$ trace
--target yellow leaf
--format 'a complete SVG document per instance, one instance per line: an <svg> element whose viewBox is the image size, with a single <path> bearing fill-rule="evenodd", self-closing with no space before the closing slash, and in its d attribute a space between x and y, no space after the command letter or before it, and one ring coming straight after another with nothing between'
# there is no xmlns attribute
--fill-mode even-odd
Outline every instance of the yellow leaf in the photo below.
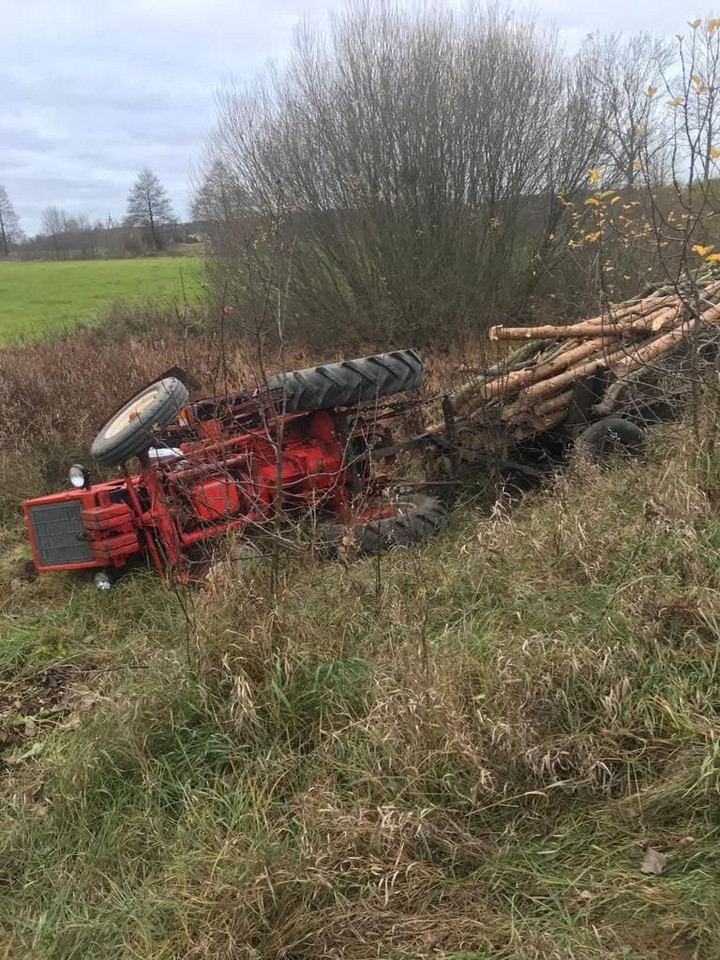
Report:
<svg viewBox="0 0 720 960"><path fill-rule="evenodd" d="M643 165L641 161L637 159L633 161L633 166L636 170L641 171L643 170Z"/></svg>
<svg viewBox="0 0 720 960"><path fill-rule="evenodd" d="M720 253L716 253L710 255L705 258L707 262L716 262L720 261Z"/></svg>
<svg viewBox="0 0 720 960"><path fill-rule="evenodd" d="M648 98L653 98L657 92L657 87L650 85L647 89L646 94Z"/></svg>
<svg viewBox="0 0 720 960"><path fill-rule="evenodd" d="M707 28L708 32L712 32L720 26L720 19L715 18L708 21Z"/></svg>
<svg viewBox="0 0 720 960"><path fill-rule="evenodd" d="M610 205L614 204L619 201L620 201L621 197L619 195L615 195L610 201Z"/></svg>
<svg viewBox="0 0 720 960"><path fill-rule="evenodd" d="M680 105L684 103L684 97L680 96L676 96L666 103L670 106L676 106Z"/></svg>
<svg viewBox="0 0 720 960"><path fill-rule="evenodd" d="M600 201L593 197L590 197L592 198L588 198L585 202L585 205L601 206Z"/></svg>
<svg viewBox="0 0 720 960"><path fill-rule="evenodd" d="M692 251L696 253L702 257L707 257L714 249L714 245L704 246L697 244L692 247Z"/></svg>
<svg viewBox="0 0 720 960"><path fill-rule="evenodd" d="M711 147L710 150L710 156L712 159L716 159L720 158L720 149L719 149L715 147Z"/></svg>
<svg viewBox="0 0 720 960"><path fill-rule="evenodd" d="M692 21L688 21L689 26L694 30L699 26L701 22L701 18L698 18Z"/></svg>
<svg viewBox="0 0 720 960"><path fill-rule="evenodd" d="M700 75L692 75L691 78L694 84L699 84L703 81Z"/></svg>
<svg viewBox="0 0 720 960"><path fill-rule="evenodd" d="M637 125L635 129L635 132L638 136L642 136L646 131L646 126L644 125Z"/></svg>
<svg viewBox="0 0 720 960"><path fill-rule="evenodd" d="M593 168L588 171L588 176L591 184L596 184L599 180L602 172L602 168Z"/></svg>

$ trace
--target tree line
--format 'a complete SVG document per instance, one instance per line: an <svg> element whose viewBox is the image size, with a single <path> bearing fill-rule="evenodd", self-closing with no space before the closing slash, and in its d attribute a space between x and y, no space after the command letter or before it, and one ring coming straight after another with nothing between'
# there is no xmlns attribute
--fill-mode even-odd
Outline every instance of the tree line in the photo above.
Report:
<svg viewBox="0 0 720 960"><path fill-rule="evenodd" d="M450 337L523 312L546 296L563 297L568 311L583 311L599 250L579 251L575 229L590 190L617 188L622 196L660 184L687 184L691 167L707 179L715 173L714 116L720 81L716 20L696 21L684 39L669 42L648 34L591 36L575 54L564 51L555 32L495 8L472 7L460 14L442 7L357 1L333 18L329 33L300 27L285 67L267 70L252 84L229 83L219 92L217 118L195 193L195 214L206 221L218 291L234 301L243 323L267 322L270 290L287 327L324 340L331 329L338 337L418 339L444 332ZM687 93L666 98L673 75ZM688 153L688 140L705 146Z"/></svg>
<svg viewBox="0 0 720 960"><path fill-rule="evenodd" d="M185 231L176 218L169 195L158 177L148 168L144 168L138 175L129 193L125 218L116 221L110 215L104 220L92 220L84 214L73 215L56 206L46 207L41 216L41 228L37 235L27 238L21 228L19 218L4 187L0 185L0 256L7 257L68 259L101 256L139 255L149 250L162 250L168 242L181 239Z"/></svg>

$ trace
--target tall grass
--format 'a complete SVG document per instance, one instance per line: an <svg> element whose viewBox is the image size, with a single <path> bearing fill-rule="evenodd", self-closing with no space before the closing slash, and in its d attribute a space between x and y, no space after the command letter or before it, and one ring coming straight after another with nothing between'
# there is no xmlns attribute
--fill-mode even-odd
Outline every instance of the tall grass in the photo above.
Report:
<svg viewBox="0 0 720 960"><path fill-rule="evenodd" d="M5 555L16 557L0 568L5 655L0 670L0 711L15 740L5 751L0 810L0 923L8 956L35 958L370 957L519 958L715 958L720 951L720 884L717 877L720 528L714 513L719 464L680 429L655 434L647 463L600 469L584 465L508 509L502 500L488 517L461 506L449 531L420 551L403 551L347 567L287 561L281 591L272 596L263 566L248 569L237 580L179 596L142 571L128 577L107 597L65 578L21 579L20 533L5 527ZM50 671L67 668L63 698L39 710L35 693ZM662 875L644 875L639 866L647 846L669 856Z"/></svg>
<svg viewBox="0 0 720 960"><path fill-rule="evenodd" d="M313 351L303 344L287 344L281 352L262 341L250 340L236 329L226 329L223 318L207 310L172 311L160 306L139 307L130 304L115 306L100 325L54 339L27 343L0 351L0 514L13 515L22 499L54 490L65 481L68 464L87 458L90 445L102 424L128 397L175 365L184 368L199 383L195 396L208 396L252 389L262 382L263 372L270 374L377 351L377 345L360 346L355 354L343 353L341 345ZM477 344L453 351L424 350L429 393L466 368L475 369L484 361L482 348Z"/></svg>

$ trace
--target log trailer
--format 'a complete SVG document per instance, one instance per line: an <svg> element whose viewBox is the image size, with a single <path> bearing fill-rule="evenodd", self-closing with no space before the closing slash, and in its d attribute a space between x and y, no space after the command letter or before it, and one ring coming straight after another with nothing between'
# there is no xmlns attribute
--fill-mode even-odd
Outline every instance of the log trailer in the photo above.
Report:
<svg viewBox="0 0 720 960"><path fill-rule="evenodd" d="M647 425L672 418L682 408L691 384L707 374L715 381L718 352L720 312L720 279L710 274L683 287L661 288L578 323L525 326L493 326L488 337L501 358L452 393L452 437L448 438L448 418L429 429L437 434L436 442L461 459L495 463L535 475L553 469L575 448L598 458L612 453L633 454L642 450Z"/></svg>

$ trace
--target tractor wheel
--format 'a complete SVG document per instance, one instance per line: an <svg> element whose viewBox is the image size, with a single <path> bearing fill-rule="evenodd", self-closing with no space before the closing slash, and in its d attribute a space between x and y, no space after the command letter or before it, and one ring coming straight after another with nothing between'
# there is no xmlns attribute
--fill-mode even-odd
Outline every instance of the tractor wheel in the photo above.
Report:
<svg viewBox="0 0 720 960"><path fill-rule="evenodd" d="M383 501L360 514L347 524L329 523L320 525L318 532L321 552L329 558L351 560L376 555L395 546L410 546L428 539L448 523L448 508L439 499L422 494L404 496L396 502Z"/></svg>
<svg viewBox="0 0 720 960"><path fill-rule="evenodd" d="M604 459L610 457L628 457L639 456L643 451L645 440L645 431L634 423L618 417L605 417L585 428L575 441L575 451L582 455L588 455L594 459Z"/></svg>
<svg viewBox="0 0 720 960"><path fill-rule="evenodd" d="M170 377L159 381L141 391L116 412L98 434L91 448L91 457L104 466L116 466L153 445L155 429L165 427L174 420L187 403L189 394L184 384L176 378Z"/></svg>
<svg viewBox="0 0 720 960"><path fill-rule="evenodd" d="M294 371L270 377L267 382L267 388L285 390L287 411L309 411L360 404L405 391L416 389L422 384L424 373L422 361L414 349L404 349L381 354Z"/></svg>

